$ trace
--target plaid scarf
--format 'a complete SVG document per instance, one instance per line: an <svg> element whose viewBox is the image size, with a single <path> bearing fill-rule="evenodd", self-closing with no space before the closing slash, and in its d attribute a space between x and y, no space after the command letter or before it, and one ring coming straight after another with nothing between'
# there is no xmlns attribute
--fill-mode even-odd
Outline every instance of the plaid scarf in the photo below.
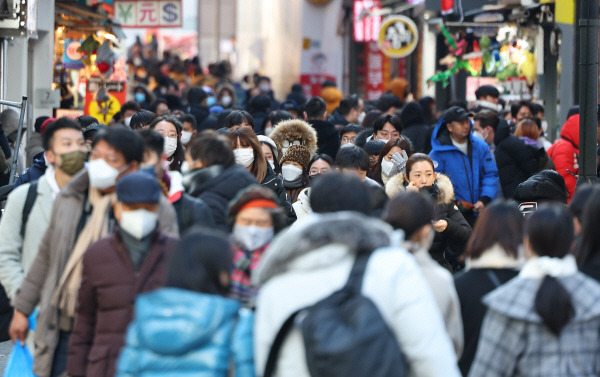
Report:
<svg viewBox="0 0 600 377"><path fill-rule="evenodd" d="M269 242L263 246L253 251L244 251L236 245L234 246L233 269L231 273L231 286L230 293L231 297L241 301L243 305L250 308L254 308L254 303L257 293L257 287L251 284L251 272L257 267L261 260L265 249L269 246Z"/></svg>

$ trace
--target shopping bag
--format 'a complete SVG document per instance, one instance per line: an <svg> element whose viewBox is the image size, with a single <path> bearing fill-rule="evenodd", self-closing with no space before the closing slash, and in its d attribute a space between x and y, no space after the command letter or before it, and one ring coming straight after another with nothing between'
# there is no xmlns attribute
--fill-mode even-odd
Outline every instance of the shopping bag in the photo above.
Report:
<svg viewBox="0 0 600 377"><path fill-rule="evenodd" d="M4 372L4 377L36 377L33 373L33 358L30 352L25 345L22 345L18 340L14 345L12 352L9 357L8 363Z"/></svg>

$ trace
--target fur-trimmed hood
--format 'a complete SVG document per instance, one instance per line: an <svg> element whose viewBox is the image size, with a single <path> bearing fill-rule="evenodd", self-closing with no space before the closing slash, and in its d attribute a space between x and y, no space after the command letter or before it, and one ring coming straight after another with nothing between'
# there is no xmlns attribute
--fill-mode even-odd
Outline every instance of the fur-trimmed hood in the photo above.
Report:
<svg viewBox="0 0 600 377"><path fill-rule="evenodd" d="M316 153L318 148L317 141L317 134L314 128L308 123L302 120L296 119L292 119L284 121L277 124L272 131L269 136L275 143L279 152L279 156L283 156L282 149L282 145L283 141L290 137L303 140L301 145L308 149L311 155L311 159Z"/></svg>
<svg viewBox="0 0 600 377"><path fill-rule="evenodd" d="M448 176L437 172L437 177L436 182L439 190L439 194L436 200L436 204L448 204L454 201L454 191L452 183ZM389 180L385 186L386 193L390 198L406 190L404 183L404 174L398 174L389 179Z"/></svg>
<svg viewBox="0 0 600 377"><path fill-rule="evenodd" d="M331 245L344 246L349 253L354 253L358 250L373 250L390 245L390 240L393 230L391 226L378 219L373 218L354 212L337 212L339 213L317 214L313 213L300 224L290 228L276 237L263 255L261 263L253 273L253 284L262 285L272 278L287 271L294 260L307 254L314 250Z"/></svg>

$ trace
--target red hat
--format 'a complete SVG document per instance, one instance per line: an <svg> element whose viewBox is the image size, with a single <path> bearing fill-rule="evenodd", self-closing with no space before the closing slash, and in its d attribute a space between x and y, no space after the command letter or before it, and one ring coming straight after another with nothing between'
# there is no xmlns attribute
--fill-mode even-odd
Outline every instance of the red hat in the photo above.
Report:
<svg viewBox="0 0 600 377"><path fill-rule="evenodd" d="M40 134L42 134L44 133L47 126L51 123L57 120L57 118L49 118L45 120L40 127Z"/></svg>

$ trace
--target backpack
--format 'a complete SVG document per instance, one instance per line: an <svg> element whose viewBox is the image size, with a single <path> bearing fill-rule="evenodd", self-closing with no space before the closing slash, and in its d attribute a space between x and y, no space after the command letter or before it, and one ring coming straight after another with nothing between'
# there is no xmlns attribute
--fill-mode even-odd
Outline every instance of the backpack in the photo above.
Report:
<svg viewBox="0 0 600 377"><path fill-rule="evenodd" d="M30 183L23 208L22 213L22 220L20 229L20 233L21 237L24 237L26 224L27 224L30 212L37 198L37 192L38 182L37 180ZM16 185L7 185L0 188L0 202L4 203L8 199L8 195L14 190L15 186ZM2 212L4 211L4 204L3 205Z"/></svg>
<svg viewBox="0 0 600 377"><path fill-rule="evenodd" d="M290 330L296 326L300 328L303 337L308 369L312 377L400 377L408 375L408 367L396 338L373 302L368 298L361 294L361 290L364 272L371 252L359 252L357 256L348 279L344 287L313 305L296 311L286 320L277 334L268 356L264 377L272 377L275 371L280 349Z"/></svg>

